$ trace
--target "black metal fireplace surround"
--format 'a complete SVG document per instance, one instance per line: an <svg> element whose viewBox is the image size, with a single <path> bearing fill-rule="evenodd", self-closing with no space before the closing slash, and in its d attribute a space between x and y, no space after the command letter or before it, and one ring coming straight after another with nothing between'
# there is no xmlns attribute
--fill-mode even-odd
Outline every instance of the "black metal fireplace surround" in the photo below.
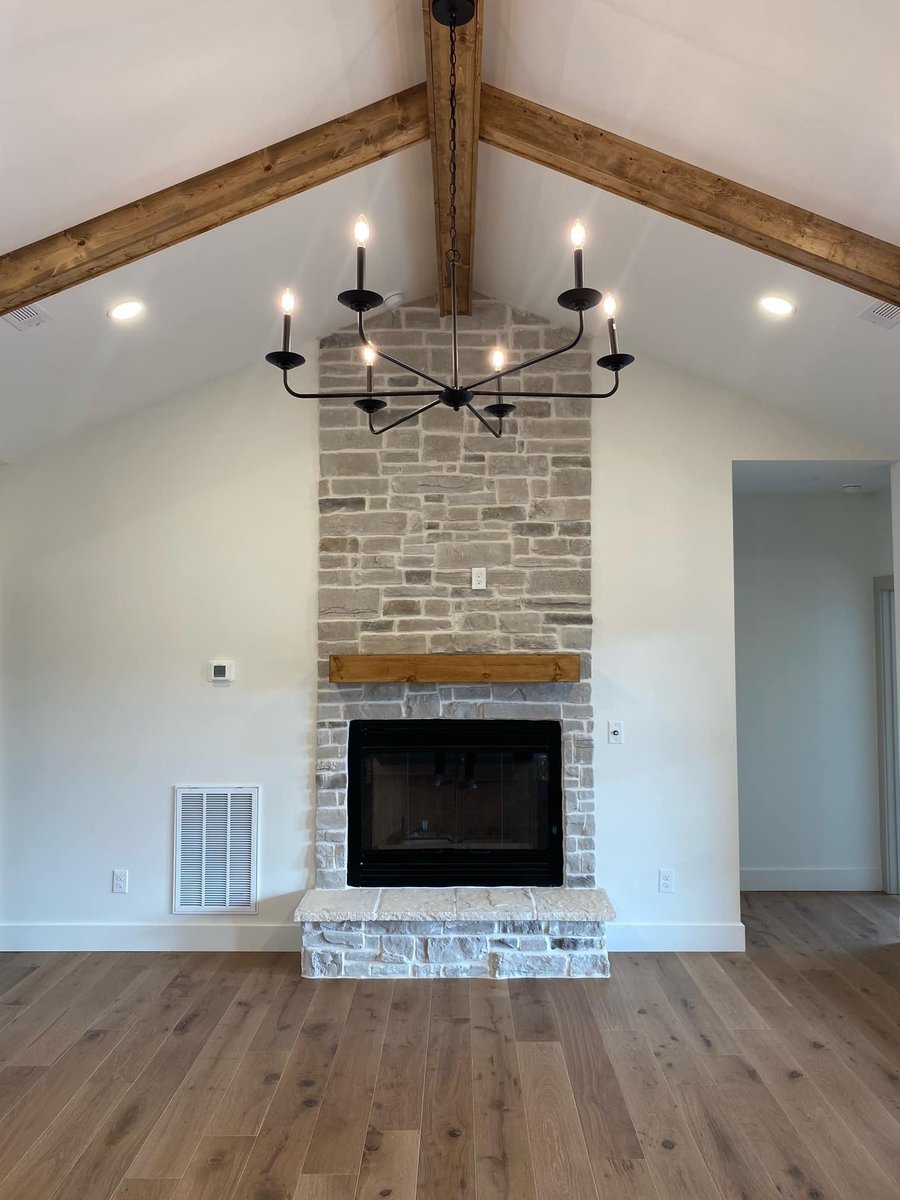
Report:
<svg viewBox="0 0 900 1200"><path fill-rule="evenodd" d="M358 720L350 722L348 758L348 884L352 886L561 885L563 878L561 728L559 722L491 720L407 720L389 721Z"/></svg>

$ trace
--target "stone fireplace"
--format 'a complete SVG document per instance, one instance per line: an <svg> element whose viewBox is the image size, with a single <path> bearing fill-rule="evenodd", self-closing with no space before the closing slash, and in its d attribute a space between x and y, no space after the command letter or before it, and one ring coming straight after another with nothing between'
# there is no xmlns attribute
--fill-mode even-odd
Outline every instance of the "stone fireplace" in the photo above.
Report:
<svg viewBox="0 0 900 1200"><path fill-rule="evenodd" d="M591 445L590 400L522 400L501 441L491 438L471 417L440 408L375 440L365 427L363 415L347 400L322 401L320 410L319 678L315 836L316 884L299 906L305 972L312 975L606 974L604 923L613 913L595 875L595 821L592 761L590 538ZM558 729L561 827L557 827L559 878L535 879L533 888L483 874L484 885L431 887L349 886L348 761L352 723L473 723L480 731L518 721ZM576 651L581 657L581 682L528 684L329 683L328 655ZM542 319L494 300L476 299L472 318L461 318L462 377L484 372L491 347L504 344L513 354L553 348L570 336ZM372 338L392 354L440 375L449 371L449 327L433 306L422 303L379 316L370 323ZM414 798L389 836L423 844L434 820L443 821L439 837L450 837L450 809L436 807L434 779L441 776L431 747L429 765L384 761ZM320 389L357 386L363 373L355 332L340 332L320 342ZM455 838L523 838L527 834L494 815L479 828L469 808L464 747L454 760ZM580 348L553 362L557 372L528 372L532 389L590 389L591 354ZM414 387L417 379L393 369L376 373L376 387ZM480 592L471 587L472 567L487 567L487 587ZM475 784L500 770L483 756Z"/></svg>

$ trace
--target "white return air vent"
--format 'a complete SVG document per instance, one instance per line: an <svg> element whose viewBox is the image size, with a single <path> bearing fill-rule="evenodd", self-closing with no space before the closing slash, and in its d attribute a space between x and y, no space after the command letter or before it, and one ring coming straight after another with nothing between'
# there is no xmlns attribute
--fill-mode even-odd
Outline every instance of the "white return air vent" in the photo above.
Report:
<svg viewBox="0 0 900 1200"><path fill-rule="evenodd" d="M15 328L22 330L34 327L50 320L48 313L36 304L30 304L11 311L3 316L3 320Z"/></svg>
<svg viewBox="0 0 900 1200"><path fill-rule="evenodd" d="M859 315L860 319L886 329L892 329L900 323L900 306L886 301L879 301L871 305Z"/></svg>
<svg viewBox="0 0 900 1200"><path fill-rule="evenodd" d="M259 788L255 787L177 787L175 793L174 897L172 910L177 914L194 913L257 912L257 839Z"/></svg>

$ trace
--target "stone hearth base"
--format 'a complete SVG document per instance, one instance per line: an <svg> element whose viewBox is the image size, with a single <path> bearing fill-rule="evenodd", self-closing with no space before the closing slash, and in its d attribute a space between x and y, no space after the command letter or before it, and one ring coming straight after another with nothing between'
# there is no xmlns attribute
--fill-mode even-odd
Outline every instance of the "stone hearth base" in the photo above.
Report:
<svg viewBox="0 0 900 1200"><path fill-rule="evenodd" d="M603 889L529 888L459 888L313 889L307 892L294 914L301 929L302 971L307 977L465 977L506 978L529 977L608 977L605 924L616 915Z"/></svg>

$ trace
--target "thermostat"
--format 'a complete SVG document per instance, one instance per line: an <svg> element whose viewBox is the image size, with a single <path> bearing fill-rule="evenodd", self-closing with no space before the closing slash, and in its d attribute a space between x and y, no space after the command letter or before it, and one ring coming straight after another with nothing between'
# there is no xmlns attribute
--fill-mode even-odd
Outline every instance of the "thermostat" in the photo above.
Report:
<svg viewBox="0 0 900 1200"><path fill-rule="evenodd" d="M232 660L210 660L208 670L208 679L212 682L230 682L234 680L235 676L235 662Z"/></svg>

